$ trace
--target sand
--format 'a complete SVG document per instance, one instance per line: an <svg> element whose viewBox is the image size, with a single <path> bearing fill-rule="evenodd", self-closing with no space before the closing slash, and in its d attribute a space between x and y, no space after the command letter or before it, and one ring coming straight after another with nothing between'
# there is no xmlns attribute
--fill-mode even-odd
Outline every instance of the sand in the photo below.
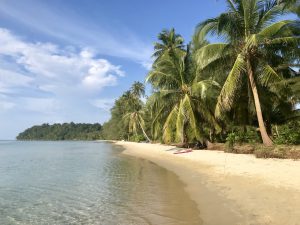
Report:
<svg viewBox="0 0 300 225"><path fill-rule="evenodd" d="M225 153L220 151L215 151L199 150L189 153L174 155L175 147L157 144L125 142L116 142L116 144L125 148L124 154L142 158L149 160L175 173L186 185L185 189L197 204L204 225L232 225L237 224L250 225L300 225L300 161L273 159L258 159L251 155L241 155Z"/></svg>

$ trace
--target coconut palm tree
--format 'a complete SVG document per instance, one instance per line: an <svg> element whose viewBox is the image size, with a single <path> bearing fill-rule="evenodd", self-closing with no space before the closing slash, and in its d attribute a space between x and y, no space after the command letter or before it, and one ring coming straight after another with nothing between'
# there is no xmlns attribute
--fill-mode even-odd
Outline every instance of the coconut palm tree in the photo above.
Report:
<svg viewBox="0 0 300 225"><path fill-rule="evenodd" d="M214 119L213 112L208 106L209 98L207 94L210 87L218 85L212 80L199 80L193 65L193 59L188 47L186 51L181 50L171 54L163 54L154 64L145 81L151 83L154 89L154 93L150 97L148 101L153 110L153 136L156 137L159 133L160 129L162 129L162 137L164 142L169 143L175 140L180 141L184 144L191 140L196 140L205 141L202 126L206 123L212 124L218 127Z"/></svg>
<svg viewBox="0 0 300 225"><path fill-rule="evenodd" d="M128 128L129 133L133 133L137 135L140 128L145 137L148 141L149 142L151 141L145 131L145 123L143 118L145 113L143 110L143 103L140 99L145 93L145 85L139 82L134 82L132 85L131 89L123 94L124 99L123 104L126 108L127 110L122 119Z"/></svg>
<svg viewBox="0 0 300 225"><path fill-rule="evenodd" d="M288 20L278 21L276 20L283 10L282 6L275 0L262 1L258 0L228 0L228 10L215 18L209 19L199 24L195 35L200 39L204 39L209 34L217 35L225 40L225 43L208 44L197 51L196 56L199 67L203 70L219 67L228 72L227 76L217 101L215 112L216 118L221 118L225 113L230 111L236 105L236 101L243 91L250 90L249 96L254 103L259 128L264 145L272 145L272 141L268 135L266 130L260 98L265 89L267 89L266 85L260 85L264 82L270 83L279 81L283 79L279 65L282 58L281 49L287 46L297 46L299 37L295 35L295 21ZM275 59L278 63L274 64Z"/></svg>
<svg viewBox="0 0 300 225"><path fill-rule="evenodd" d="M145 123L143 118L144 116L144 111L142 110L138 110L136 111L130 112L124 115L123 119L128 125L130 134L131 133L138 134L138 130L141 129L144 136L147 140L149 142L151 142L150 138L148 136L145 131Z"/></svg>
<svg viewBox="0 0 300 225"><path fill-rule="evenodd" d="M144 84L143 84L140 82L135 81L132 85L131 89L131 93L132 93L134 97L139 98L144 96L145 94L145 88Z"/></svg>
<svg viewBox="0 0 300 225"><path fill-rule="evenodd" d="M155 61L159 60L164 54L174 54L182 51L184 47L183 43L184 41L181 35L177 34L176 33L174 28L169 29L171 30L164 29L160 34L159 32L158 38L159 42L157 42L154 44L154 48L155 52L154 51L153 58L154 56L156 60Z"/></svg>

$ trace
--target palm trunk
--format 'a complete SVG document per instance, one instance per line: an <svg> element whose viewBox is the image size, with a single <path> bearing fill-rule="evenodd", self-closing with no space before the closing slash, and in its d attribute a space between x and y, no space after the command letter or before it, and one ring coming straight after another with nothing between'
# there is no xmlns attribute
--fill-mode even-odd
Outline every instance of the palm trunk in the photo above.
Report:
<svg viewBox="0 0 300 225"><path fill-rule="evenodd" d="M268 136L264 122L262 113L261 106L257 89L253 74L252 68L250 63L248 59L247 66L248 74L251 87L254 99L255 107L257 115L257 117L259 125L260 132L264 145L269 146L273 145L273 143L269 136Z"/></svg>
<svg viewBox="0 0 300 225"><path fill-rule="evenodd" d="M279 126L275 125L275 129L276 131L277 137L280 137L278 129L278 127Z"/></svg>
<svg viewBox="0 0 300 225"><path fill-rule="evenodd" d="M142 130L143 134L148 141L149 142L151 142L150 138L148 136L144 130L140 122L139 123L139 124Z"/></svg>

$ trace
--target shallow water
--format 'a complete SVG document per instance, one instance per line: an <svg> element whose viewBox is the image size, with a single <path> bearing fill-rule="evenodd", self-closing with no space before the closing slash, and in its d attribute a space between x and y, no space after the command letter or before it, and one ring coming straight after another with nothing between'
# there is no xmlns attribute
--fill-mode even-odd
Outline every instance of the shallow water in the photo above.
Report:
<svg viewBox="0 0 300 225"><path fill-rule="evenodd" d="M90 224L113 225L142 225L146 224L171 225L186 225L201 224L196 204L192 201L184 190L184 185L175 174L148 161L127 156L121 155L121 149L109 143L93 142L32 142L0 141L0 225L13 224Z"/></svg>

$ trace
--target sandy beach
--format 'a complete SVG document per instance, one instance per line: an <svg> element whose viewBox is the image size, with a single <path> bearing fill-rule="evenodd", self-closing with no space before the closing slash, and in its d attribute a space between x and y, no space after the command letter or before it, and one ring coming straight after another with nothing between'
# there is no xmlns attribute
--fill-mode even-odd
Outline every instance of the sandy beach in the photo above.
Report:
<svg viewBox="0 0 300 225"><path fill-rule="evenodd" d="M125 148L124 154L142 158L149 160L175 173L186 185L185 189L191 197L197 204L203 224L212 225L232 225L237 224L250 225L296 225L300 224L300 161L273 159L258 159L251 155L244 155L230 154L218 151L197 150L189 153L179 154L173 154L176 149L172 146L156 144L125 142L116 142L116 144Z"/></svg>

